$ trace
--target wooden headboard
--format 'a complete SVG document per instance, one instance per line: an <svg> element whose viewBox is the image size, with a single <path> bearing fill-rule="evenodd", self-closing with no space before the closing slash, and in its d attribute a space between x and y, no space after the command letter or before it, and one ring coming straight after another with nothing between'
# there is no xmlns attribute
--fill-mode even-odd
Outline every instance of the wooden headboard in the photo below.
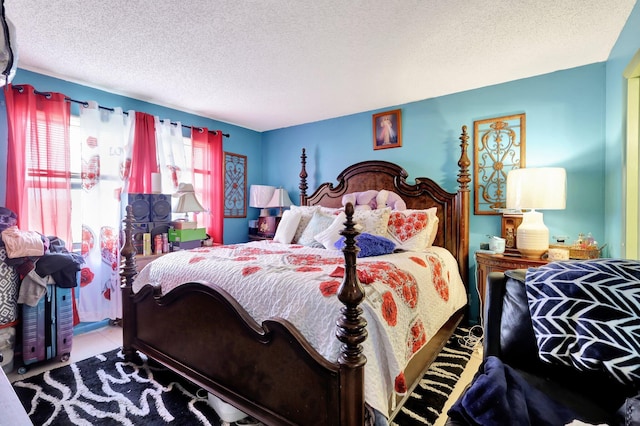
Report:
<svg viewBox="0 0 640 426"><path fill-rule="evenodd" d="M457 259L464 283L468 286L469 224L469 184L471 180L469 171L470 161L467 154L468 140L467 127L463 125L460 140L461 154L457 163L459 171L457 180L459 187L457 192L451 193L445 190L431 179L424 177L415 178L415 184L407 184L408 173L402 167L390 162L377 160L365 161L349 166L337 176L337 186L332 183L323 183L311 195L307 195L306 154L304 148L301 155L300 190L300 205L322 205L328 207L342 207L342 198L345 194L370 190L388 190L399 194L405 202L408 209L425 209L436 206L439 220L439 228L434 245L447 248Z"/></svg>

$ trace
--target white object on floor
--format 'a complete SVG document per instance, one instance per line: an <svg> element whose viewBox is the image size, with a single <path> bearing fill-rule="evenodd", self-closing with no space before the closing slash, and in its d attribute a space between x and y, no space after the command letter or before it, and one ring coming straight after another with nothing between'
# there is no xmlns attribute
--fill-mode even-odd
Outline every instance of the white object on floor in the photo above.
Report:
<svg viewBox="0 0 640 426"><path fill-rule="evenodd" d="M208 403L216 412L222 421L230 423L240 420L248 416L247 414L226 403L214 395L208 392Z"/></svg>

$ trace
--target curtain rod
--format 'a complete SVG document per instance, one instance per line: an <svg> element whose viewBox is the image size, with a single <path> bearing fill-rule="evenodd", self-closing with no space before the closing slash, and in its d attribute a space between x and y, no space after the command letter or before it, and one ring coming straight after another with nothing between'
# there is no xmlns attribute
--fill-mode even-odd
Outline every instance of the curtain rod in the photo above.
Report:
<svg viewBox="0 0 640 426"><path fill-rule="evenodd" d="M86 101L81 101L70 98L65 96L65 101L77 103L86 107L90 104ZM181 124L183 128L196 129L202 132L203 128L202 127L192 126ZM45 92L41 92L34 89L34 93L40 95L47 97L50 97L50 93ZM12 88L21 92L25 89L19 85L17 86L12 86ZM98 105L99 108L113 112L115 109ZM208 130L209 133L217 134L215 130ZM230 137L230 134L221 133L225 137ZM170 121L170 124L177 125L178 123ZM128 112L123 111L124 114L128 115ZM160 118L160 122L164 122L164 120Z"/></svg>

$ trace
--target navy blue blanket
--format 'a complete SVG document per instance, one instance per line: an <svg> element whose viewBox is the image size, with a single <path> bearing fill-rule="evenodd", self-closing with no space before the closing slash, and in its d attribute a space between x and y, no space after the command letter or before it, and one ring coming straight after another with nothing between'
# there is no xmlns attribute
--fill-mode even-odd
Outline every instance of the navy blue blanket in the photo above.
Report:
<svg viewBox="0 0 640 426"><path fill-rule="evenodd" d="M572 411L556 402L537 389L532 387L514 370L496 357L490 356L484 360L482 367L465 393L452 407L447 413L450 418L457 421L472 425L509 425L513 426L524 425L556 426L569 424L576 416Z"/></svg>
<svg viewBox="0 0 640 426"><path fill-rule="evenodd" d="M560 364L570 366L580 371L601 371L625 385L640 386L640 293L640 262L633 260L611 259L598 259L581 261L553 262L538 268L530 268L526 275L526 288L533 327L538 346L540 359L551 364Z"/></svg>

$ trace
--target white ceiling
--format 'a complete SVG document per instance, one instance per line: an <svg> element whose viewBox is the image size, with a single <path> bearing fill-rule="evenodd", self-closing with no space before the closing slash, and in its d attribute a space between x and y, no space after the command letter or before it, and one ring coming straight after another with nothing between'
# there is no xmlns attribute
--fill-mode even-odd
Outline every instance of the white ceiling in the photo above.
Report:
<svg viewBox="0 0 640 426"><path fill-rule="evenodd" d="M637 0L320 0L117 0L103 1L69 0L5 0L6 15L16 26L18 67L259 131L264 131L392 106L606 60Z"/></svg>

